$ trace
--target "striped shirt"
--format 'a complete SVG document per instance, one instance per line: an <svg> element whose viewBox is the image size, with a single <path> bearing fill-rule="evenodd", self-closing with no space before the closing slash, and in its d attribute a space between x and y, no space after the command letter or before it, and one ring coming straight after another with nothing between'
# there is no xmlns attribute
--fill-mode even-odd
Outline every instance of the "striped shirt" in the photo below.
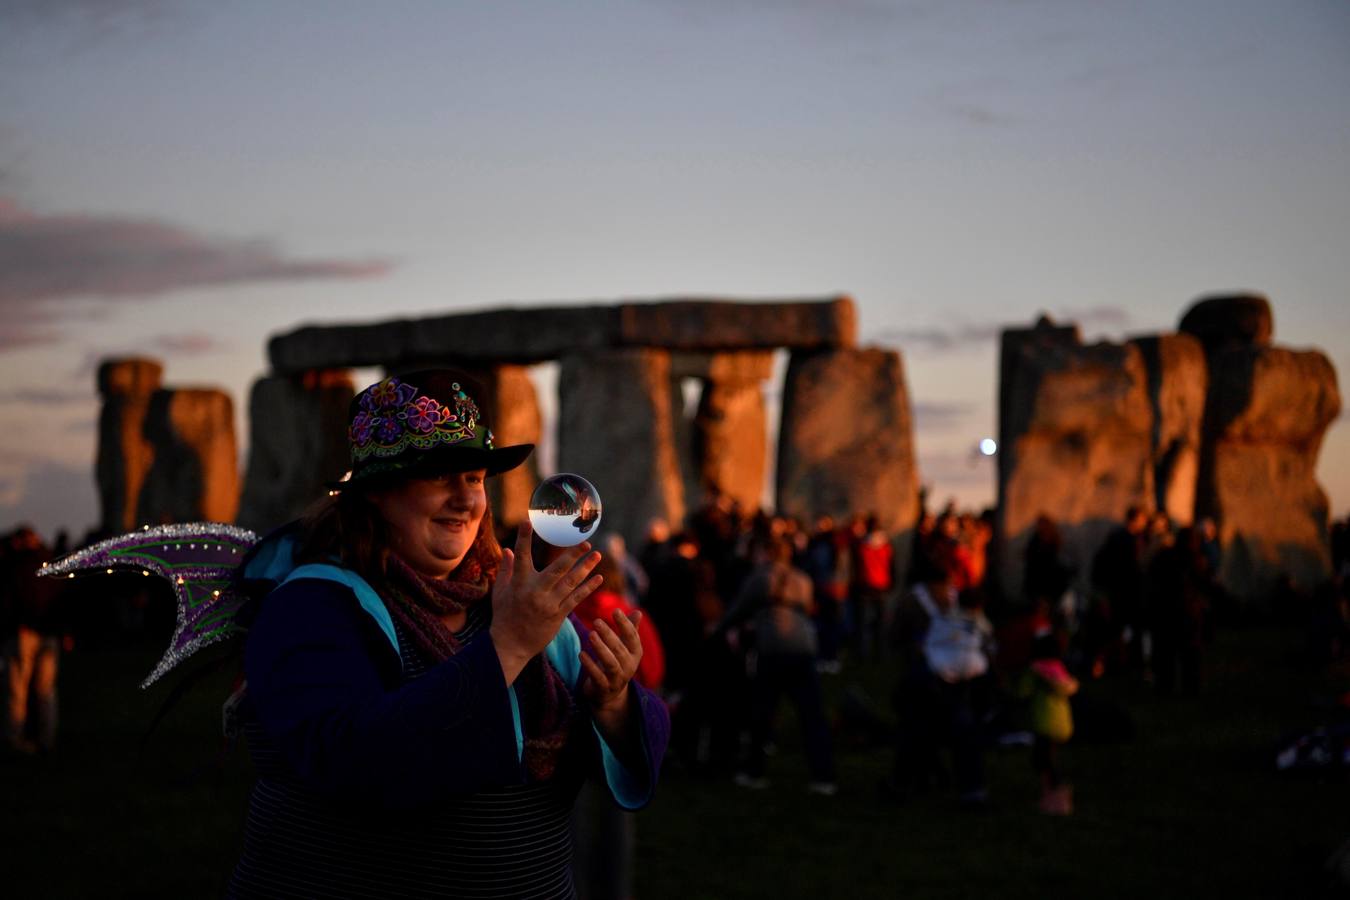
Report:
<svg viewBox="0 0 1350 900"><path fill-rule="evenodd" d="M253 717L246 717L245 731L259 777L250 797L242 852L227 893L234 897L343 897L574 898L570 867L572 851L568 817L584 772L575 754L565 754L557 776L547 782L504 787L452 798L421 811L368 808L311 789L294 776ZM396 625L404 684L422 676L434 665L422 657L406 634ZM464 644L487 627L490 613L485 603L471 607L465 627L455 635Z"/></svg>

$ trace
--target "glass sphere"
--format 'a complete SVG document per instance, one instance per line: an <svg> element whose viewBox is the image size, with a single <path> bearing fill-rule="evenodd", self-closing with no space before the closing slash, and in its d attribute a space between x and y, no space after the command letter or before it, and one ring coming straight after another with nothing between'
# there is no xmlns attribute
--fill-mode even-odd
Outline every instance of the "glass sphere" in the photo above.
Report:
<svg viewBox="0 0 1350 900"><path fill-rule="evenodd" d="M558 547L570 547L594 537L601 518L602 508L599 493L589 481L578 475L570 473L559 473L543 480L534 491L529 504L528 515L533 529L545 542Z"/></svg>

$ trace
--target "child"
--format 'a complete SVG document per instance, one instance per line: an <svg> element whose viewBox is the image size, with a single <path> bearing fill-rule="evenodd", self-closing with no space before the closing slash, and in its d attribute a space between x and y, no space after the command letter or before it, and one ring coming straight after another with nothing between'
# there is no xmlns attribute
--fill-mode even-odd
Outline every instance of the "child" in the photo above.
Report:
<svg viewBox="0 0 1350 900"><path fill-rule="evenodd" d="M1032 661L1025 676L1024 691L1030 695L1030 714L1034 738L1032 763L1041 780L1040 811L1052 815L1070 815L1073 810L1072 787L1063 782L1056 762L1057 748L1067 742L1073 734L1073 721L1069 698L1078 691L1079 683L1068 672L1059 656L1059 644L1049 627L1039 628L1033 646Z"/></svg>

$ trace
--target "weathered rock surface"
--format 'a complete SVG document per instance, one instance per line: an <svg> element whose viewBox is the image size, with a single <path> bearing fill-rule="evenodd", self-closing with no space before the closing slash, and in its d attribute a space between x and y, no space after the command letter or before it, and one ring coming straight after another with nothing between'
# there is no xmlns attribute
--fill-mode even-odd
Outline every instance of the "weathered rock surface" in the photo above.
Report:
<svg viewBox="0 0 1350 900"><path fill-rule="evenodd" d="M748 350L758 348L777 348L810 349L853 346L856 341L856 310L850 297L840 297L828 301L755 303L703 300L669 301L621 304L618 308L619 314L617 344L629 346L646 346L688 351Z"/></svg>
<svg viewBox="0 0 1350 900"><path fill-rule="evenodd" d="M1202 298L1191 305L1180 320L1179 330L1199 338L1207 353L1233 348L1269 346L1273 336L1273 315L1268 298L1258 294L1237 294Z"/></svg>
<svg viewBox="0 0 1350 900"><path fill-rule="evenodd" d="M561 357L559 379L558 469L583 475L596 486L603 500L602 532L617 532L632 546L638 546L648 520L657 516L671 523L681 523L686 509L674 442L670 360L668 352L651 349L620 349Z"/></svg>
<svg viewBox="0 0 1350 900"><path fill-rule="evenodd" d="M239 481L232 401L223 391L209 389L160 390L153 394L145 417L144 434L154 448L154 460L138 497L136 521L142 525L197 521L234 522L239 502Z"/></svg>
<svg viewBox="0 0 1350 900"><path fill-rule="evenodd" d="M100 413L96 473L101 505L101 527L105 532L116 533L130 530L137 526L137 504L145 478L154 461L154 448L144 434L144 425L151 397L160 388L163 368L158 362L147 359L132 358L108 360L99 367L97 380L103 403Z"/></svg>
<svg viewBox="0 0 1350 900"><path fill-rule="evenodd" d="M1301 588L1315 587L1329 576L1328 502L1314 475L1324 431L1340 412L1340 397L1334 368L1323 353L1266 347L1231 349L1210 354L1210 384L1205 423L1205 443L1197 500L1198 514L1215 517L1224 549L1220 577L1231 592L1247 600L1266 599L1284 576Z"/></svg>
<svg viewBox="0 0 1350 900"><path fill-rule="evenodd" d="M1044 513L1059 523L1067 553L1085 578L1094 551L1131 505L1153 506L1153 417L1148 395L1148 378L1140 350L1131 344L1079 344L1077 334L1043 319L1032 329L1006 329L1002 339L999 460L999 532L1003 539L999 577L1007 597L1021 598L1024 554L1036 518Z"/></svg>
<svg viewBox="0 0 1350 900"><path fill-rule="evenodd" d="M1155 495L1154 507L1166 512L1176 525L1190 524L1193 518L1201 447L1201 431L1208 386L1208 371L1203 347L1196 338L1186 334L1169 334L1135 338L1130 342L1140 350L1148 376L1148 392L1153 414L1152 439Z"/></svg>
<svg viewBox="0 0 1350 900"><path fill-rule="evenodd" d="M768 450L767 417L761 381L714 381L705 383L694 425L693 450L704 497L720 492L738 502L744 510L751 511L760 508L763 492Z"/></svg>
<svg viewBox="0 0 1350 900"><path fill-rule="evenodd" d="M783 390L783 408L778 447L776 486L778 512L809 522L822 513L840 517L856 514L875 513L884 529L899 538L898 547L908 548L905 536L916 524L919 504L910 401L900 354L878 349L841 349L815 352L794 352L790 357Z"/></svg>
<svg viewBox="0 0 1350 900"><path fill-rule="evenodd" d="M296 518L312 503L324 495L326 483L338 480L349 467L350 459L346 434L348 405L356 392L350 375L346 370L312 371L301 376L260 378L252 388L249 407L251 440L238 524L262 533Z"/></svg>
<svg viewBox="0 0 1350 900"><path fill-rule="evenodd" d="M492 429L497 447L526 443L539 444L542 433L542 420L536 391L525 366L497 366L483 377L492 396ZM533 453L522 466L488 480L489 495L501 524L513 526L526 519L530 497L538 481L537 458Z"/></svg>
<svg viewBox="0 0 1350 900"><path fill-rule="evenodd" d="M856 314L851 299L843 297L826 301L749 303L728 301L672 301L588 306L509 308L373 324L309 325L269 340L269 358L276 374L376 365L399 368L412 361L451 358L463 365L537 362L611 347L638 346L695 351L753 348L850 346L856 336Z"/></svg>

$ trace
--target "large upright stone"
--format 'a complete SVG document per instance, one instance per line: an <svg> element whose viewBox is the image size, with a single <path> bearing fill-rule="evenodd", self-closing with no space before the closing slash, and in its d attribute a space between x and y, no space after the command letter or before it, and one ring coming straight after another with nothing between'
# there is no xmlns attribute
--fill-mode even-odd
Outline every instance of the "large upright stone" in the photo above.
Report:
<svg viewBox="0 0 1350 900"><path fill-rule="evenodd" d="M494 411L491 423L497 447L526 443L539 444L542 433L542 420L536 391L527 368L520 366L504 365L493 368L487 375ZM515 526L527 517L529 499L538 481L537 458L533 453L524 464L489 481L490 495L497 515L504 526Z"/></svg>
<svg viewBox="0 0 1350 900"><path fill-rule="evenodd" d="M346 433L348 406L355 391L351 376L346 370L311 371L297 376L270 376L259 379L252 388L249 407L251 440L244 488L238 520L240 525L263 533L300 516L307 506L324 495L326 483L338 480L351 464Z"/></svg>
<svg viewBox="0 0 1350 900"><path fill-rule="evenodd" d="M1000 584L1008 598L1021 598L1025 549L1038 515L1049 515L1060 527L1066 550L1081 577L1086 577L1094 551L1131 505L1153 506L1153 419L1144 362L1137 346L1105 343L1083 346L1076 334L1043 318L1034 328L1004 330L1002 341L1000 400L999 481Z"/></svg>
<svg viewBox="0 0 1350 900"><path fill-rule="evenodd" d="M431 356L410 361L398 367L386 367L386 375L401 375L429 369L452 368L474 380L483 396L474 395L492 428L495 445L501 447L526 443L539 445L542 434L542 419L536 391L526 366L509 364L483 365L448 356ZM517 525L527 517L529 499L539 480L537 455L531 454L521 466L490 479L487 484L488 497L501 531L505 531Z"/></svg>
<svg viewBox="0 0 1350 900"><path fill-rule="evenodd" d="M1210 384L1205 423L1205 450L1202 461L1196 512L1216 518L1224 551L1220 577L1230 591L1246 601L1267 599L1284 577L1300 588L1314 588L1330 575L1327 498L1315 479L1317 458L1326 429L1340 412L1340 397L1334 367L1322 352L1266 347L1236 347L1210 355Z"/></svg>
<svg viewBox="0 0 1350 900"><path fill-rule="evenodd" d="M145 417L144 434L154 447L154 460L144 482L137 505L137 521L145 525L196 521L233 522L237 512L240 492L232 401L224 391L204 389L158 390L152 397Z"/></svg>
<svg viewBox="0 0 1350 900"><path fill-rule="evenodd" d="M1190 524L1193 518L1201 447L1201 431L1208 384L1207 365L1203 348L1197 339L1187 334L1168 334L1135 338L1131 342L1140 350L1148 375L1148 391L1153 413L1152 439L1155 497L1156 508L1165 511L1176 525Z"/></svg>
<svg viewBox="0 0 1350 900"><path fill-rule="evenodd" d="M762 502L768 455L767 415L763 392L764 383L773 372L773 356L771 351L744 351L703 355L696 364L686 357L675 357L676 369L703 382L699 403L693 422L690 466L696 478L697 489L705 497L720 494L733 498L746 512L758 509Z"/></svg>
<svg viewBox="0 0 1350 900"><path fill-rule="evenodd" d="M96 471L101 507L101 529L109 534L128 531L137 526L137 504L145 478L154 461L154 448L144 434L144 425L152 395L160 388L163 366L150 358L109 359L99 367L97 379L103 402L100 414Z"/></svg>
<svg viewBox="0 0 1350 900"><path fill-rule="evenodd" d="M790 358L784 382L776 480L778 512L809 522L822 513L838 517L874 513L885 530L897 537L900 550L909 547L903 535L913 530L920 506L912 429L911 409L902 361L898 353L879 349L841 349L817 352L794 352Z"/></svg>
<svg viewBox="0 0 1350 900"><path fill-rule="evenodd" d="M685 512L683 492L674 446L669 353L660 350L628 349L564 356L559 364L558 468L579 474L594 482L603 499L602 531L620 533L631 546L637 546L649 519L659 516L672 524L682 522Z"/></svg>

